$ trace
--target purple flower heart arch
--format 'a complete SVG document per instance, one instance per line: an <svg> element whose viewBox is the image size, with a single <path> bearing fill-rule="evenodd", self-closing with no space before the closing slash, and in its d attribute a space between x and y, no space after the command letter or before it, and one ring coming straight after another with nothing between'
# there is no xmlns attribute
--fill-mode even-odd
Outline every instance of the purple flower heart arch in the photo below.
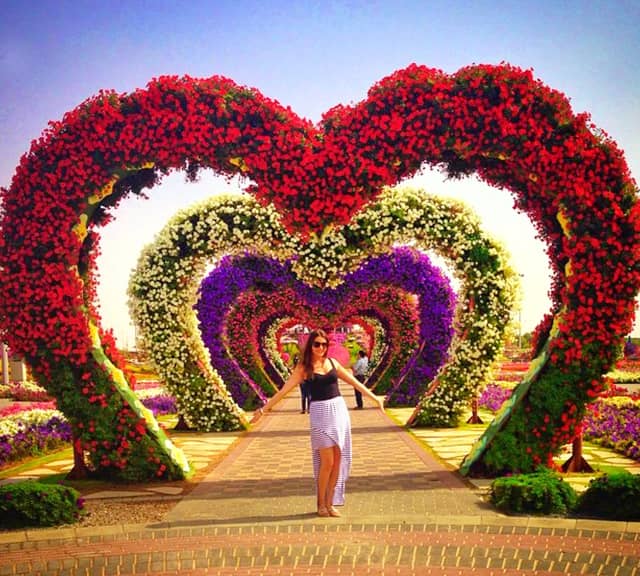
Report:
<svg viewBox="0 0 640 576"><path fill-rule="evenodd" d="M349 291L344 291L340 294L322 293L325 297L324 305L318 303L318 298L300 298L300 293L296 292L296 298L300 302L298 311L288 308L292 314L297 313L301 323L312 325L321 319L326 322L327 327L347 320L339 310L347 310L351 311L352 307L341 307L336 310L335 306L330 305L332 297L337 297L337 301L346 302ZM266 368L270 362L261 362L264 348L260 339L253 340L250 345L242 345L242 331L238 331L234 338L225 339L229 349L235 348L239 358L246 354L249 367L245 365L245 372L255 374L255 366L261 364L255 379L262 380L264 373L262 367ZM401 366L403 362L416 344L409 339L409 331L392 329L395 354L392 354L395 366ZM370 297L366 298L366 292L364 298L356 307L357 314L364 314L363 306L370 307L365 311L372 313L372 307L376 307L376 300ZM391 384L390 380L398 371L388 370L384 378L380 378L378 382L380 392L386 391ZM259 308L265 305L261 303L256 309L251 308L251 313L246 315L248 325L257 318L262 319ZM282 303L275 307L282 313L287 307L288 303ZM403 311L396 311L390 318L398 319ZM436 335L432 333L434 345L437 341ZM305 308L305 304L310 304L311 312ZM434 371L433 367L430 371L432 379ZM271 321L268 315L264 322ZM328 313L335 316L327 318ZM439 364L445 356L441 356ZM254 354L247 354L249 350ZM424 307L422 310L424 318ZM279 304L282 299L278 299Z"/></svg>
<svg viewBox="0 0 640 576"><path fill-rule="evenodd" d="M448 280L439 269L433 266L426 254L407 248L398 248L389 253L368 260L355 271L346 275L343 282L337 288L322 290L299 281L292 272L290 263L250 255L224 258L202 283L196 310L204 345L208 349L213 367L217 370L237 403L243 406L248 399L248 388L257 396L272 395L275 382L265 374L266 365L244 365L240 374L237 360L229 352L225 336L225 321L230 308L240 293L250 290L257 290L267 292L281 291L286 286L292 287L298 299L324 314L336 314L353 290L380 284L395 286L419 297L419 337L424 346L405 377L403 390L394 389L389 377L373 384L379 392L391 392L388 401L392 404L415 405L424 390L446 358L453 334L452 322L455 308L455 297ZM247 339L237 344L244 348L259 351L261 357L264 349L258 337L247 334ZM246 374L259 374L247 386ZM368 298L363 308L375 305ZM256 380L264 384L260 394ZM404 348L401 334L399 346ZM300 311L299 319L307 316ZM261 333L258 325L256 334Z"/></svg>
<svg viewBox="0 0 640 576"><path fill-rule="evenodd" d="M554 275L552 317L539 325L539 364L546 365L520 391L491 438L478 451L469 468L489 473L532 469L547 462L574 434L586 405L603 387L602 375L611 368L625 335L631 331L640 279L640 221L636 187L620 149L583 114L574 114L566 97L534 79L531 73L508 65L466 67L452 74L413 64L382 80L355 106L335 106L317 127L255 91L223 78L163 77L128 95L104 90L51 124L21 160L9 189L3 190L0 223L0 327L3 340L27 359L36 378L54 394L89 454L97 473L109 476L178 477L189 471L179 453L167 457L166 438L134 402L112 343L102 331L94 303L95 229L109 219L108 210L129 194L151 186L170 170L184 169L193 175L202 166L227 175L242 174L251 179L250 191L264 202L274 201L290 230L319 231L329 224L346 224L358 209L381 193L383 187L415 174L425 162L443 168L452 176L476 173L486 183L513 192L516 207L526 212L546 242Z"/></svg>

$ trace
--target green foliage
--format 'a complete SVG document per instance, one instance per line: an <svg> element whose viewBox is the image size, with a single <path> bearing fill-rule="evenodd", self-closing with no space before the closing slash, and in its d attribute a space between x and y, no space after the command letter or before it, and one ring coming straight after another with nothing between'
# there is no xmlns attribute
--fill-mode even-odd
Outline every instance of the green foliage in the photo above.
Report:
<svg viewBox="0 0 640 576"><path fill-rule="evenodd" d="M300 351L297 343L293 342L287 342L283 344L283 351L287 353L289 357L288 363L287 361L286 364L289 369L293 369L294 365L294 359L300 357Z"/></svg>
<svg viewBox="0 0 640 576"><path fill-rule="evenodd" d="M350 334L344 344L345 348L348 350L350 357L350 366L357 360L359 350L364 350L366 354L366 351L362 347L355 337L351 334Z"/></svg>
<svg viewBox="0 0 640 576"><path fill-rule="evenodd" d="M541 514L565 514L574 508L577 498L577 494L570 484L564 482L560 476L549 470L544 470L540 472L498 478L493 481L490 491L490 500L499 510L510 513Z"/></svg>
<svg viewBox="0 0 640 576"><path fill-rule="evenodd" d="M461 425L461 419L463 415L463 410L451 410L446 414L436 408L427 405L423 407L414 419L412 425L416 427L449 428L455 428ZM393 403L388 403L388 407L393 407Z"/></svg>
<svg viewBox="0 0 640 576"><path fill-rule="evenodd" d="M163 454L158 452L153 440L147 436L141 436L136 441L132 442L127 457L126 463L107 467L102 467L98 473L92 473L92 477L105 479L114 482L151 482L155 480L159 481L184 477L183 473L174 462Z"/></svg>
<svg viewBox="0 0 640 576"><path fill-rule="evenodd" d="M636 370L626 370L615 369L606 375L616 384L639 383L640 381L640 373Z"/></svg>
<svg viewBox="0 0 640 576"><path fill-rule="evenodd" d="M272 396L279 390L271 379L266 373L263 367L259 364L255 364L247 367L247 376L268 396ZM262 403L247 383L243 383L241 388L247 395L247 401L242 405L242 409L251 411L262 405Z"/></svg>
<svg viewBox="0 0 640 576"><path fill-rule="evenodd" d="M75 522L79 518L83 503L79 493L71 487L59 485L53 485L30 481L0 486L0 528L9 529L36 526L53 526Z"/></svg>
<svg viewBox="0 0 640 576"><path fill-rule="evenodd" d="M386 394L393 385L395 380L399 377L401 370L400 364L396 358L389 364L382 374L378 377L373 386L373 391L375 394L382 395Z"/></svg>
<svg viewBox="0 0 640 576"><path fill-rule="evenodd" d="M584 413L587 396L580 382L592 380L594 376L576 372L562 372L559 368L547 365L532 386L525 400L513 410L508 421L499 435L495 437L488 447L484 456L482 468L477 467L476 472L491 476L495 476L513 473L532 472L549 461L550 451L555 455L560 451L561 445L557 439L562 437L562 444L567 443L573 438L576 424L581 421ZM551 422L564 422L563 427L551 426Z"/></svg>
<svg viewBox="0 0 640 576"><path fill-rule="evenodd" d="M482 467L476 470L475 473L488 476L498 476L502 474L506 474L529 469L531 466L531 457L522 447L515 436L503 434L496 436L487 450ZM516 413L509 424L515 422L517 415Z"/></svg>
<svg viewBox="0 0 640 576"><path fill-rule="evenodd" d="M604 475L593 479L585 491L579 497L575 511L578 515L616 520L640 521L640 476L624 471Z"/></svg>

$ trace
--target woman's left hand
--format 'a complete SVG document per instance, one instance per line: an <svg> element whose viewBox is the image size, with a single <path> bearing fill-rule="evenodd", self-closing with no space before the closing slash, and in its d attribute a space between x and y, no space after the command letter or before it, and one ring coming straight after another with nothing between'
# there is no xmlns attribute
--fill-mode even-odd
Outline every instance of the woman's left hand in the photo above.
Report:
<svg viewBox="0 0 640 576"><path fill-rule="evenodd" d="M374 395L377 403L380 410L384 411L384 408L385 396Z"/></svg>

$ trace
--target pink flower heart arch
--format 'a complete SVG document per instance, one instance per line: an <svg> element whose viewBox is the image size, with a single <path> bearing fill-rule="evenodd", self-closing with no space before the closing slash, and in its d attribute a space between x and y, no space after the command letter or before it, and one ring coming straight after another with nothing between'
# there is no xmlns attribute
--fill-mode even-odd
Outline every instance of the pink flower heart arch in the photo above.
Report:
<svg viewBox="0 0 640 576"><path fill-rule="evenodd" d="M590 122L586 114L574 115L566 98L533 78L531 73L508 65L466 67L453 74L413 64L378 82L361 103L330 109L317 127L255 91L223 78L163 77L132 93L101 92L51 124L21 160L9 189L2 191L0 314L2 337L16 353L24 355L38 379L52 391L91 450L97 443L86 430L119 424L124 432L110 442L97 462L99 469L121 477L129 468L139 475L179 476L185 473L184 462L150 460L149 448L167 438L148 431L126 402L109 400L113 377L102 369L105 354L114 359L115 347L102 331L93 303L96 227L107 219L108 208L171 170L207 167L226 175L243 174L253 182L248 190L263 202L273 202L289 229L306 233L348 223L352 215L386 186L414 174L425 163L441 167L453 177L474 173L490 185L511 190L517 208L526 212L546 242L554 276L552 318L539 325L539 352L546 342L544 366L528 391L514 404L496 439L480 450L469 471L529 470L548 461L557 447L572 438L588 401L603 388L603 375L612 365L625 335L631 331L640 276L637 189L619 148ZM505 456L514 440L525 449L520 457ZM99 406L106 408L98 422L95 417Z"/></svg>
<svg viewBox="0 0 640 576"><path fill-rule="evenodd" d="M258 328L258 340L260 344L260 354L270 378L279 388L290 374L294 358L305 341L305 337L315 327L315 323L308 325L301 324L297 318L277 313L265 319ZM391 332L390 320L376 310L372 309L362 315L353 317L349 323L344 325L345 328L353 328L356 323L362 331L356 336L344 334L340 326L332 326L328 334L331 342L330 350L338 350L344 355L344 348L348 351L356 344L369 352L370 364L375 366L369 377L369 381L379 381L378 375L386 372L392 360L392 351L389 344L394 342L386 337ZM292 333L296 335L296 341L290 340Z"/></svg>
<svg viewBox="0 0 640 576"><path fill-rule="evenodd" d="M366 340L371 347L364 347L370 351L371 365L375 366L374 374L369 379L369 383L375 381L388 387L398 374L402 362L395 362L395 350L403 350L402 354L406 354L403 347L390 337L397 325L375 303L371 308L362 310L361 314L349 317L344 324L333 324L329 333L330 344L329 355L336 351L340 361L349 366L351 355L345 342L354 345L359 339L342 331L357 324L362 331L358 336ZM256 340L259 344L259 359L270 381L275 383L279 389L291 372L293 356L299 355L299 349L305 340L305 336L317 326L317 321L306 323L297 316L283 316L280 312L264 318L257 327ZM282 328L285 324L300 331L294 351L290 342L286 350L281 340L283 333ZM384 390L376 385L374 392L383 394ZM228 349L233 354L235 348L232 344ZM409 354L417 351L409 346ZM245 358L252 363L255 358ZM407 340L411 340L414 335L410 334ZM247 309L240 309L240 314Z"/></svg>

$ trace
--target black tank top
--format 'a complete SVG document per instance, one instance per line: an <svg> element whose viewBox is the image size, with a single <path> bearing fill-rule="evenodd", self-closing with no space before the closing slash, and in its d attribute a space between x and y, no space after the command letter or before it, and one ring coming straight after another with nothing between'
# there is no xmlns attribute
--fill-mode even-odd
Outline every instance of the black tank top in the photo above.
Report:
<svg viewBox="0 0 640 576"><path fill-rule="evenodd" d="M314 373L312 377L307 380L308 391L309 391L312 401L316 401L327 400L335 397L340 396L340 392L338 382L337 373L332 361L330 360L332 366L332 370L325 374Z"/></svg>

